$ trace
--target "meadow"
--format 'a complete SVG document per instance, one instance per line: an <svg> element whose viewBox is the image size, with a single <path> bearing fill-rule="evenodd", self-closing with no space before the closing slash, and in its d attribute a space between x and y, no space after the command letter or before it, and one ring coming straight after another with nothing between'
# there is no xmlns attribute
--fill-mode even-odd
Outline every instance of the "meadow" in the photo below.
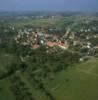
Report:
<svg viewBox="0 0 98 100"><path fill-rule="evenodd" d="M58 72L55 74L55 78L52 80L51 81L47 79L48 80L44 80L45 86L45 87L52 95L55 99L56 100L94 100L98 100L98 86L97 88L98 80L98 65L97 58L93 58L87 61L74 66L75 67L69 67L68 69ZM26 75L22 73L17 71L18 75L25 84L26 86L31 92L35 99L36 100L51 100L39 89L34 88L31 82ZM6 78L2 80L0 80L0 100L15 100L15 98L10 88L12 84L9 79L10 78ZM3 62L0 62L0 67L2 63ZM2 70L2 67L1 68Z"/></svg>

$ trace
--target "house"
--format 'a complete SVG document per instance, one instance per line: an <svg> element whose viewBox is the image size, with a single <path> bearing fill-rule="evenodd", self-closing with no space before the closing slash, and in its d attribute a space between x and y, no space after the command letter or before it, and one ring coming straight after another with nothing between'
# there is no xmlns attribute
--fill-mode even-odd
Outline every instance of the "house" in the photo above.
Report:
<svg viewBox="0 0 98 100"><path fill-rule="evenodd" d="M58 44L56 42L52 42L48 41L46 44L47 46L52 47L56 46Z"/></svg>
<svg viewBox="0 0 98 100"><path fill-rule="evenodd" d="M47 46L52 47L57 46L61 48L62 49L68 49L69 45L67 44L62 43L58 42L47 42L47 44L46 42Z"/></svg>
<svg viewBox="0 0 98 100"><path fill-rule="evenodd" d="M39 48L41 46L37 44L33 44L35 45L32 45L32 47L34 50Z"/></svg>

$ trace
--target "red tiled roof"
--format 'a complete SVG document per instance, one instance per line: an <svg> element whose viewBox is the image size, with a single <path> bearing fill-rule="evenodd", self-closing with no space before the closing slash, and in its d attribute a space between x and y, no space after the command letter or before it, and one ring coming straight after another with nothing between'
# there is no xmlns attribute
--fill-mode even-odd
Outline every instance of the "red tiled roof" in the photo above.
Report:
<svg viewBox="0 0 98 100"><path fill-rule="evenodd" d="M65 43L55 42L47 42L47 45L51 47L55 46L59 46L68 47L68 45L63 44Z"/></svg>
<svg viewBox="0 0 98 100"><path fill-rule="evenodd" d="M50 47L56 46L58 44L55 42L47 42L47 45Z"/></svg>
<svg viewBox="0 0 98 100"><path fill-rule="evenodd" d="M40 45L36 44L35 43L32 47L34 48L32 49L36 49L40 47Z"/></svg>

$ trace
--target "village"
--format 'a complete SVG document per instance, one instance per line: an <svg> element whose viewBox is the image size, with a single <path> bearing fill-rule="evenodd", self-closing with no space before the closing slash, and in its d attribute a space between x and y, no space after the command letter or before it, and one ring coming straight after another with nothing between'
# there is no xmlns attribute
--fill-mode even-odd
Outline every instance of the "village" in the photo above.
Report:
<svg viewBox="0 0 98 100"><path fill-rule="evenodd" d="M94 44L89 40L93 38L97 40L98 38L98 34L94 34L93 36L93 34L87 35L79 34L76 32L71 30L71 28L67 28L67 29L64 34L59 35L61 34L50 34L45 32L43 28L43 30L38 30L38 29L35 31L34 32L32 28L28 29L22 29L18 30L18 32L15 38L16 43L21 45L24 46L29 46L33 49L35 50L36 49L40 47L41 46L46 46L47 48L47 53L52 52L58 51L55 49L58 48L59 48L63 50L68 50L74 52L78 52L83 58L83 59L79 59L82 61L82 60L87 57L93 56L96 56L97 58L98 49L98 45L96 44ZM92 30L90 29L85 29L87 30L80 29L80 32L83 32L84 30L84 33L89 32ZM93 29L95 29L94 26Z"/></svg>
<svg viewBox="0 0 98 100"><path fill-rule="evenodd" d="M21 15L16 13L12 16L6 17L1 16L0 25L0 96L2 100L31 100L89 100L98 99L98 88L97 90L98 76L98 17L94 16L80 15L74 15L72 12L72 15L66 15L69 13L64 13L53 14L49 13L44 15L39 13L36 16L36 13L28 14L21 13Z"/></svg>

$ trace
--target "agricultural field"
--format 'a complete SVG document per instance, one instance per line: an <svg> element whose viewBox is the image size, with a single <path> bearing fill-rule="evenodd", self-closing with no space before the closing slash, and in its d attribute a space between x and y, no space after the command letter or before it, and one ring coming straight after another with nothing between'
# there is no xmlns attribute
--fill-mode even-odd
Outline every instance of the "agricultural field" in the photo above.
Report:
<svg viewBox="0 0 98 100"><path fill-rule="evenodd" d="M12 89L15 88L14 85L17 87L17 83L18 84L25 84L23 86L21 85L20 86L19 88L24 90L24 89L26 90L21 92L30 92L30 96L34 98L31 100L94 100L92 99L97 100L98 98L98 90L97 86L98 82L98 65L97 58L93 58L85 62L79 64L77 65L76 63L75 67L69 67L68 69L55 73L55 78L51 80L50 79L42 80L44 81L44 85L45 89L53 96L51 98L46 95L47 94L43 92L43 89L38 88L34 86L31 80L29 80L28 73L29 72L24 73L19 70L18 70L11 76L6 77L8 78L0 79L0 96L1 100L15 100L15 96L13 91L12 93ZM16 78L15 83L14 80L15 76ZM38 73L38 71L35 72ZM1 66L1 61L0 64ZM32 78L33 80L33 75Z"/></svg>
<svg viewBox="0 0 98 100"><path fill-rule="evenodd" d="M98 72L98 63L97 61L98 59L92 59L88 61L79 65L74 68L68 69L65 71L60 72L54 81L49 83L50 84L46 87L49 87L50 90L56 98L56 100L94 100L92 99L97 100L98 98L98 90L97 86L98 82L98 73L95 72Z"/></svg>
<svg viewBox="0 0 98 100"><path fill-rule="evenodd" d="M56 17L58 18L55 18L51 19L53 18L40 19L32 19L24 20L14 21L13 24L11 21L11 25L12 24L16 27L18 28L22 27L26 25L27 26L28 25L36 27L44 27L57 26L57 24L61 23L59 22L63 20L63 18L61 17Z"/></svg>

